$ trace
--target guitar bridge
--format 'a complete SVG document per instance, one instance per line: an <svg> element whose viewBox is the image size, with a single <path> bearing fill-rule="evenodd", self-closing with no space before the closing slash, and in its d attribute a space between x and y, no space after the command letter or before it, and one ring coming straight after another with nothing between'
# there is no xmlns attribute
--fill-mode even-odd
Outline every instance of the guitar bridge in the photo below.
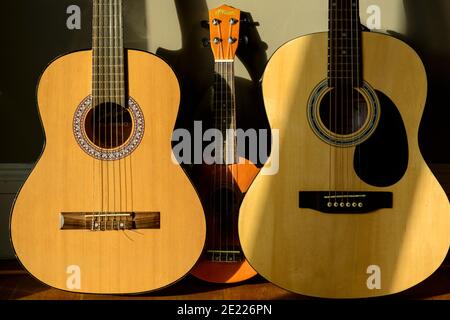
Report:
<svg viewBox="0 0 450 320"><path fill-rule="evenodd" d="M373 212L380 209L393 208L393 194L390 192L354 192L334 191L314 192L299 192L299 208L304 208L316 210L316 211L329 214L365 214Z"/></svg>
<svg viewBox="0 0 450 320"><path fill-rule="evenodd" d="M145 229L160 229L160 212L61 212L61 230L84 230L99 231L122 230Z"/></svg>

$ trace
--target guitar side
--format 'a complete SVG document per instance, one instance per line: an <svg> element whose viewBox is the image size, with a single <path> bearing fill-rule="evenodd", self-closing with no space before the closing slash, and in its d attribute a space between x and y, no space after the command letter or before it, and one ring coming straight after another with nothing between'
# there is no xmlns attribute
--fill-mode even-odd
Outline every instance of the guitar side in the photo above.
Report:
<svg viewBox="0 0 450 320"><path fill-rule="evenodd" d="M160 59L148 53L127 49L128 65L128 93L140 106L145 122L145 130L140 144L132 154L119 161L100 161L91 157L79 147L74 136L73 127L74 116L77 106L91 93L92 67L92 51L85 51L69 54L58 59L48 66L39 83L38 92L39 109L46 137L46 144L40 159L19 193L11 214L11 240L17 256L25 268L40 281L58 289L89 293L135 293L151 291L167 286L183 277L193 267L203 248L206 230L202 207L194 188L180 166L171 162L171 136L178 110L179 90L177 79L171 69ZM154 211L160 214L159 228L149 229L102 231L78 230L61 230L61 212L103 212L107 209L111 211Z"/></svg>
<svg viewBox="0 0 450 320"><path fill-rule="evenodd" d="M391 99L401 115L408 136L409 159L406 172L400 180L390 187L378 188L363 182L349 164L347 188L353 190L393 192L394 198L394 209L382 209L368 214L356 215L335 215L299 208L299 191L330 190L329 168L333 168L353 158L355 148L351 149L348 158L340 158L339 164L330 157L330 146L318 138L311 129L307 117L306 105L315 87L327 77L327 33L320 33L298 38L281 47L270 60L263 79L263 92L267 113L272 129L279 129L280 138L279 173L273 176L258 176L250 188L242 204L239 219L239 234L244 252L251 265L264 277L279 286L294 292L311 296L334 298L356 298L380 296L400 292L424 280L438 268L447 254L450 242L450 205L445 193L426 164L420 152L418 141L418 132L426 97L427 85L424 67L416 53L401 41L381 34L363 32L363 79ZM379 270L380 287L371 287L370 283L374 270Z"/></svg>

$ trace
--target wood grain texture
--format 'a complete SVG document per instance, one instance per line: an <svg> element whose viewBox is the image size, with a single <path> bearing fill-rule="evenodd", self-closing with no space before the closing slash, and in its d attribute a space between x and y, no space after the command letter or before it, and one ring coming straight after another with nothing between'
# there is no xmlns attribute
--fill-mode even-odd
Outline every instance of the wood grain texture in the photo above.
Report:
<svg viewBox="0 0 450 320"><path fill-rule="evenodd" d="M249 161L244 159L240 159L241 163L229 165L203 165L193 172L193 180L198 188L201 200L203 203L207 220L207 226L213 226L212 224L216 214L213 209L214 206L211 195L222 187L235 189L235 198L231 199L226 197L217 201L227 201L230 203L237 202L237 209L230 204L230 209L226 214L233 215L236 223L235 234L228 235L220 234L223 242L230 241L230 248L235 246L240 249L239 241L237 233L237 225L239 210L239 206L246 192L257 175L259 170L256 166ZM191 271L194 276L202 280L214 283L235 283L244 281L253 277L258 273L250 266L246 260L233 262L218 262L209 260L204 254ZM211 237L217 237L217 235L208 231L206 242L207 247Z"/></svg>
<svg viewBox="0 0 450 320"><path fill-rule="evenodd" d="M72 290L91 293L135 293L153 290L169 285L187 274L200 255L205 240L205 223L202 207L195 190L179 165L173 163L171 157L171 137L178 110L179 96L178 82L173 72L161 59L147 53L129 50L128 55L128 83L129 93L141 107L146 123L143 141L132 154L120 161L100 162L90 157L78 146L72 131L73 116L78 104L91 93L92 57L91 50L70 54L55 60L46 70L41 78L38 90L39 109L46 135L46 143L43 154L17 197L11 219L12 242L16 253L22 264L33 276L50 286L69 291L66 283L69 276L66 272L69 265L79 266L81 271L81 288ZM160 229L95 232L76 230L60 230L60 212L125 211L160 212Z"/></svg>
<svg viewBox="0 0 450 320"><path fill-rule="evenodd" d="M263 276L279 286L291 291L311 296L339 298L367 297L391 294L404 290L427 278L439 267L448 251L450 240L450 208L448 199L423 159L418 146L418 130L427 93L426 74L422 63L414 51L401 41L381 34L363 33L363 66L364 78L371 86L387 95L399 109L407 131L409 147L408 171L399 182L389 188L376 188L366 184L357 177L351 164L354 149L333 149L330 157L330 147L315 136L306 119L306 106L310 94L321 81L327 78L327 32L296 38L279 49L268 64L263 81L263 92L268 116L272 129L280 129L280 170L276 176L258 176L250 188L241 207L239 223L239 234L244 252L251 265ZM386 191L394 193L394 209L386 209L365 215L329 215L298 207L298 191L330 190L329 168L349 168L345 181L336 179L332 184L353 191ZM369 290L366 284L368 277L367 270L372 264L381 267L381 290Z"/></svg>

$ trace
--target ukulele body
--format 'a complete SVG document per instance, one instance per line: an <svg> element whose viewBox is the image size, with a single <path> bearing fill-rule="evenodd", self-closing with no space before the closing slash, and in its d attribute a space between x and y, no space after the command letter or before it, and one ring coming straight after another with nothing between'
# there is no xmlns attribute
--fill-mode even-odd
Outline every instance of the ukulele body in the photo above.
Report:
<svg viewBox="0 0 450 320"><path fill-rule="evenodd" d="M407 139L407 158L404 170L395 181L385 186L374 186L356 172L359 147L335 147L319 138L312 129L307 110L314 90L327 76L328 33L319 33L294 39L279 49L269 62L263 80L263 92L268 118L272 129L279 129L279 173L272 176L258 176L248 191L242 204L239 219L239 234L243 250L250 264L264 277L275 284L290 291L310 296L332 298L355 298L381 296L400 292L413 286L430 276L441 264L447 253L450 241L450 206L446 195L423 159L418 145L418 133L427 93L427 82L424 67L416 53L404 43L386 35L363 32L362 37L363 56L362 60L364 80L378 92L381 104L381 119L374 134L385 129L389 113L401 115L399 129L403 126ZM387 207L360 214L344 211L338 214L331 214L300 206L299 192L333 191L346 189L347 193L390 192L393 198L392 208ZM383 149L382 141L378 141L381 158L389 157ZM383 104L389 100L396 108L392 111ZM374 170L383 173L374 163ZM348 204L353 208L354 202Z"/></svg>
<svg viewBox="0 0 450 320"><path fill-rule="evenodd" d="M195 277L208 282L217 283L234 283L246 280L256 275L256 271L254 271L242 255L238 234L238 222L239 208L246 192L259 171L257 167L248 161L241 159L241 163L228 165L204 165L194 166L193 181L197 188L203 205L206 218L207 232L204 251L201 257L191 272ZM241 253L232 253L237 251Z"/></svg>
<svg viewBox="0 0 450 320"><path fill-rule="evenodd" d="M193 187L181 167L171 160L171 137L178 110L179 96L178 82L173 72L162 60L151 54L127 49L128 93L140 107L145 123L142 140L132 153L118 161L100 161L89 155L81 148L74 136L74 116L78 106L92 91L92 51L83 51L66 55L51 63L41 77L38 89L38 101L40 114L46 137L46 144L39 160L21 190L15 202L10 221L12 243L16 254L22 264L34 277L55 288L85 293L118 294L147 292L170 285L188 273L198 259L204 244L206 230L201 204ZM157 227L120 229L117 221L110 230L61 229L64 222L62 212L80 212L96 214L102 212L159 212ZM112 222L104 225L99 217L100 228L111 228ZM87 218L84 225L92 222Z"/></svg>

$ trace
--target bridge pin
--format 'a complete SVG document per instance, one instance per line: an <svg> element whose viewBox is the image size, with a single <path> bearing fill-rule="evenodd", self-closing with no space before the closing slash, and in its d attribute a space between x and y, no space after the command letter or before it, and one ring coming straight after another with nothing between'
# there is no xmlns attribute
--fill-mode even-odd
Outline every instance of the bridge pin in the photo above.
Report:
<svg viewBox="0 0 450 320"><path fill-rule="evenodd" d="M332 202L328 202L327 205L330 209L333 205Z"/></svg>
<svg viewBox="0 0 450 320"><path fill-rule="evenodd" d="M358 206L361 208L364 206L362 202L358 203Z"/></svg>
<svg viewBox="0 0 450 320"><path fill-rule="evenodd" d="M346 207L350 208L351 207L351 203L349 202L347 202L346 205Z"/></svg>

